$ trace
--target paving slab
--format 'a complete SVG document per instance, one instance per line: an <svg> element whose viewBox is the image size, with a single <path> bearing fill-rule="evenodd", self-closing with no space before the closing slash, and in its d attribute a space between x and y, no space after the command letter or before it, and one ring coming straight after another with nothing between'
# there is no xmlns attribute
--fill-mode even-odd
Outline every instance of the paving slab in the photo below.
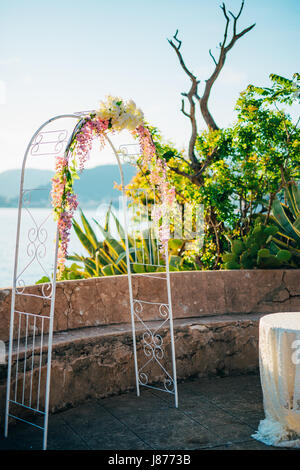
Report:
<svg viewBox="0 0 300 470"><path fill-rule="evenodd" d="M115 396L87 401L81 405L49 416L48 449L59 450L208 450L268 450L275 449L254 440L251 436L257 428L260 420L264 418L260 381L257 374L231 377L193 378L178 384L179 394L179 409L174 408L174 395L143 388L140 398L132 391ZM10 424L8 439L3 438L3 422L1 427L0 450L11 449L17 450L26 449L42 449L42 432L38 429L21 422Z"/></svg>

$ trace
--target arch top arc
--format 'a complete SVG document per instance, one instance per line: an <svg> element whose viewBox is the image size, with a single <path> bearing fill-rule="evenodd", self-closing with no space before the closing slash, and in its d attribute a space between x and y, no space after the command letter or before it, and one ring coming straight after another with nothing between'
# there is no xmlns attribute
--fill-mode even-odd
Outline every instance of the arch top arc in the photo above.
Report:
<svg viewBox="0 0 300 470"><path fill-rule="evenodd" d="M45 128L51 123L57 121L61 119L72 118L77 120L77 122L74 126L70 136L65 147L64 146L64 151L67 149L71 142L78 126L84 119L85 114L94 112L93 110L91 111L78 112L62 114L53 117L44 122L34 133L31 138L26 148L22 163L20 188L22 192L24 181L24 175L26 167L27 160L30 150L33 145L35 140L44 128ZM115 156L118 166L120 174L122 191L124 191L124 175L123 171L122 164L117 151L110 138L105 134L104 137L108 143L112 150ZM53 156L56 157L59 153L59 152Z"/></svg>

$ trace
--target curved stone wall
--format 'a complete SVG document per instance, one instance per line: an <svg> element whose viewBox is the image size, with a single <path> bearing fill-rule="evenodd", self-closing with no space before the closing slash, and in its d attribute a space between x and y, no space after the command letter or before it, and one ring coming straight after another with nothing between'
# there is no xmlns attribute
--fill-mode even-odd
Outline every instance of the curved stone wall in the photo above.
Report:
<svg viewBox="0 0 300 470"><path fill-rule="evenodd" d="M282 311L300 311L300 270L238 270L234 271L201 271L175 272L171 273L171 283L174 319L225 315L267 313ZM94 278L83 280L57 282L54 331L62 331L86 327L124 323L130 322L130 314L127 275ZM134 297L155 302L167 302L167 297L164 282L155 278L155 273L149 277L137 274L133 276ZM0 340L7 341L9 333L9 328L11 289L0 289ZM16 297L16 309L25 312L44 314L49 314L49 302L37 297L25 296ZM155 319L157 313L152 305L144 312L146 320ZM25 288L27 293L41 293L42 285L36 285Z"/></svg>

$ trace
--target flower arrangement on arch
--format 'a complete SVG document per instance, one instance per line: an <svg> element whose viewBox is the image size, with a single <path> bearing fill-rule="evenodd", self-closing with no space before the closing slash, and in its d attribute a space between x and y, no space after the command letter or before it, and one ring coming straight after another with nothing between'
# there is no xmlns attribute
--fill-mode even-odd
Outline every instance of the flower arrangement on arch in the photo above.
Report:
<svg viewBox="0 0 300 470"><path fill-rule="evenodd" d="M64 269L72 224L72 219L78 205L77 196L74 192L73 185L74 180L79 178L79 175L83 170L87 161L95 138L99 138L102 149L105 144L105 135L109 132L116 133L126 129L139 141L143 164L150 172L149 178L154 187L157 187L161 202L165 206L171 207L175 198L175 190L170 185L167 180L166 165L165 161L157 157L156 150L151 134L144 121L143 113L132 100L125 101L119 97L115 97L108 95L106 101L101 102L98 110L82 117L74 129L73 134L63 156L56 159L55 175L52 179L52 186L51 197L55 218L58 222L58 233L59 237L58 252L58 278L60 278ZM165 246L168 240L168 234L163 226L159 234L161 245Z"/></svg>

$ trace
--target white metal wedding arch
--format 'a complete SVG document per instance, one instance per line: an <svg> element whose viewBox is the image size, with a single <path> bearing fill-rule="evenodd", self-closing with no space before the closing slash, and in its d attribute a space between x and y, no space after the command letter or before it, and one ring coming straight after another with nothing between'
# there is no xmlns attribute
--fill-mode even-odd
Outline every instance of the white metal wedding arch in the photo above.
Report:
<svg viewBox="0 0 300 470"><path fill-rule="evenodd" d="M42 274L47 274L42 263L46 252L47 231L44 223L51 215L51 209L48 217L39 222L35 219L30 207L31 195L38 190L24 187L24 179L28 156L59 155L66 150L78 126L86 113L80 112L53 117L40 126L30 140L25 152L21 173L12 293L8 359L7 389L5 423L5 434L7 438L9 418L23 421L43 430L43 449L47 447L49 402L50 398L51 365L56 287L56 276L52 274L52 280L41 285L41 289L38 294L27 287L23 279L24 273L36 262L41 269ZM140 396L140 387L148 387L172 394L176 408L178 403L172 305L168 256L168 246L165 247L165 264L157 249L146 262L143 251L141 257L137 257L136 246L129 248L128 239L128 195L125 190L123 169L119 153L107 135L104 135L116 158L120 174L122 190L126 252L134 362L137 395ZM151 270L159 267L159 272L138 274L166 284L159 289L167 294L162 302L153 302L148 298L134 298L132 286L134 279L132 275L133 265L140 264L148 265ZM48 306L49 314L18 310L17 301L20 296L39 299ZM22 226L22 218L25 211L33 225L27 231L26 253L29 261L20 269L20 242L24 237ZM69 138L67 129L46 130L50 123L61 121L63 119L71 119L76 121ZM169 355L171 362L168 367L161 360L166 359L164 339L160 329L169 325ZM55 228L55 242L52 246L53 254L53 274L57 273L58 235L58 227ZM149 307L157 312L157 322L147 322L142 314ZM152 381L150 374L152 365L160 370L162 386ZM30 420L24 417L24 411L41 417L42 424L37 424L35 419ZM142 230L143 221L135 217L135 222L140 225L133 230L135 234ZM136 342L139 337L141 345L139 349Z"/></svg>

